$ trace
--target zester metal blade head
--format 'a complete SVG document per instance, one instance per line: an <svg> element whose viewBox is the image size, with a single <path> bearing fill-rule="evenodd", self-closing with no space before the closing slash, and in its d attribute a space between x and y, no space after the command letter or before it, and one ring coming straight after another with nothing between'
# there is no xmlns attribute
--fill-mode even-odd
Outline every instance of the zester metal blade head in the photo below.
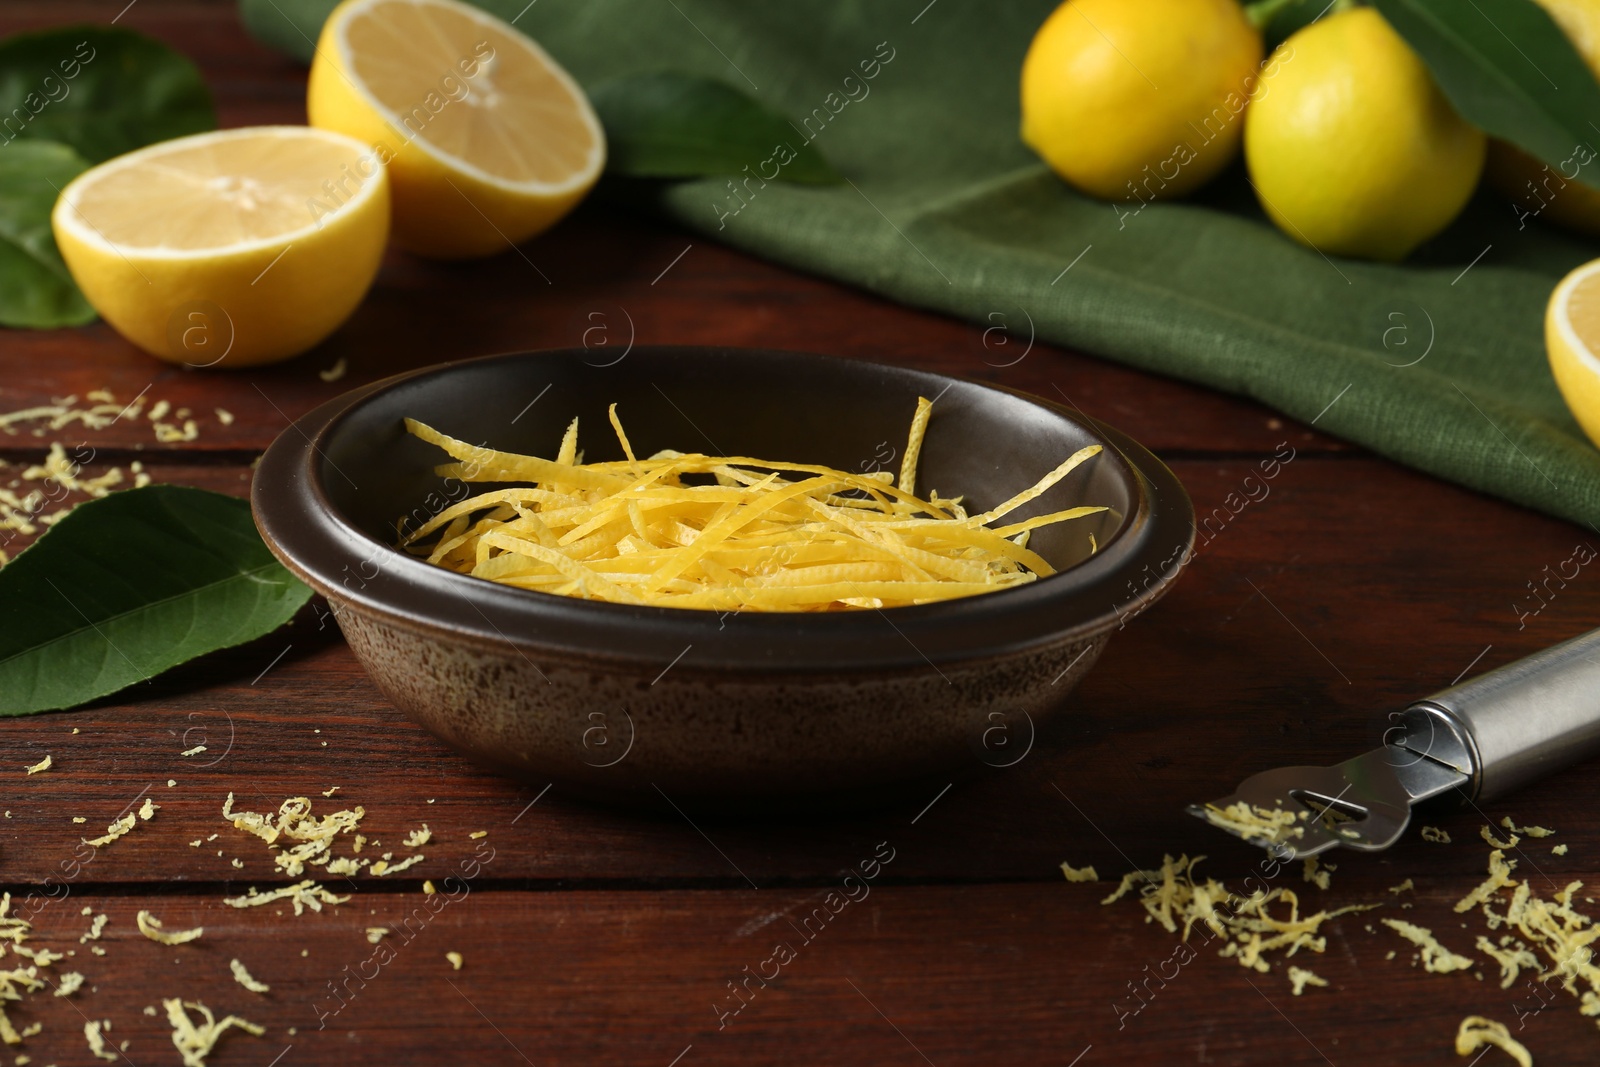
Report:
<svg viewBox="0 0 1600 1067"><path fill-rule="evenodd" d="M1395 770L1395 749L1385 746L1333 767L1304 766L1284 767L1259 773L1243 781L1234 795L1203 805L1190 805L1187 812L1260 847L1285 860L1314 855L1339 845L1370 852L1389 847L1401 836L1409 821L1411 797Z"/></svg>

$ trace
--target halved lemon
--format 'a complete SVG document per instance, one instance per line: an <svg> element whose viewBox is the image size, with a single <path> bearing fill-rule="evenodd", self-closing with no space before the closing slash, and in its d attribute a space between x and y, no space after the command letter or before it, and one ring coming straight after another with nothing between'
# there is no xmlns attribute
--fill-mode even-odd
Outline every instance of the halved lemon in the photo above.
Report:
<svg viewBox="0 0 1600 1067"><path fill-rule="evenodd" d="M1554 291L1547 307L1545 330L1547 353L1555 380L1571 412L1591 441L1600 446L1600 347L1600 258L1573 270L1563 279Z"/></svg>
<svg viewBox="0 0 1600 1067"><path fill-rule="evenodd" d="M490 255L543 231L564 216L591 189L605 164L605 136L591 105L572 77L533 41L500 19L454 0L344 0L328 18L319 39L308 85L308 114L312 125L348 134L372 146L389 167L394 199L393 232L397 243L417 253L444 259Z"/></svg>
<svg viewBox="0 0 1600 1067"><path fill-rule="evenodd" d="M65 186L52 212L52 229L68 269L92 306L121 334L158 358L198 366L242 366L277 361L306 351L338 327L360 302L377 273L389 229L389 190L384 169L366 144L336 133L303 126L239 128L175 139L117 157L87 171Z"/></svg>

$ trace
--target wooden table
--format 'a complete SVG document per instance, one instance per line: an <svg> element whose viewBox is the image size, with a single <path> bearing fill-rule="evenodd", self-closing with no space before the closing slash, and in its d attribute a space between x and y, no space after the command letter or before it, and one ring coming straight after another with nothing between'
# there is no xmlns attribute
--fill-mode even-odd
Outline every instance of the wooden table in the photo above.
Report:
<svg viewBox="0 0 1600 1067"><path fill-rule="evenodd" d="M89 982L75 998L31 997L11 1018L45 1025L24 1047L36 1064L92 1063L81 1030L86 1019L109 1019L129 1065L177 1063L165 1021L140 1010L177 995L266 1025L265 1037L226 1037L216 1064L939 1064L1452 1064L1456 1022L1473 1012L1511 1023L1537 1003L1528 989L1420 971L1396 935L1358 914L1330 924L1325 955L1296 958L1333 984L1291 997L1282 962L1261 975L1205 951L1169 982L1149 979L1176 944L1130 900L1102 908L1107 886L1066 884L1059 863L1094 864L1105 880L1179 852L1210 854L1203 871L1238 884L1261 857L1181 813L1255 770L1288 762L1335 762L1379 742L1384 714L1471 671L1497 666L1596 624L1600 580L1585 572L1528 617L1529 586L1594 534L1410 472L1253 405L1041 345L986 348L981 329L800 275L594 202L526 250L549 283L517 255L444 266L392 254L357 316L320 350L281 367L242 373L187 372L144 357L106 327L0 334L0 411L100 388L192 409L201 433L189 444L157 444L146 420L91 434L0 437L1 485L55 441L94 449L93 470L140 461L155 478L244 494L252 461L290 419L348 388L414 366L497 351L578 345L599 312L615 343L693 343L784 347L895 361L1063 397L1147 443L1176 470L1206 517L1199 555L1170 597L1119 635L1072 700L1070 716L1016 765L882 811L792 822L648 820L599 810L482 771L410 724L377 693L315 602L284 632L202 660L90 709L1 722L0 873L35 925L31 945L69 951ZM1328 892L1282 876L1317 907L1378 900L1470 955L1473 938L1449 906L1480 880L1487 854L1477 828L1504 814L1558 828L1569 855L1524 846L1522 868L1542 894L1600 872L1599 788L1592 769L1569 772L1489 810L1439 816L1453 845L1406 840L1385 855L1344 855ZM228 792L245 808L270 812L289 795L367 810L362 830L387 849L425 821L434 835L425 863L392 879L359 878L350 902L315 913L227 908L222 897L285 883L264 846L220 818ZM141 0L120 23L170 42L202 65L225 126L302 121L303 72L247 39L230 4ZM1600 1034L1562 993L1520 1031L1541 1065L1596 1063ZM805 942L794 927L856 863L886 849L894 855L870 893ZM121 3L31 0L0 8L0 31L111 17ZM161 806L155 818L84 863L80 838L149 796ZM135 931L140 908L174 927L205 926L199 942L166 949ZM420 887L477 856L476 878L431 911ZM782 940L796 949L778 980L734 989ZM365 928L406 925L412 926L380 968ZM1238 508L1261 459L1293 449L1281 473ZM111 916L98 956L81 943L87 908ZM272 987L263 997L230 980L231 957ZM1417 887L1411 910L1384 889L1410 876ZM21 775L48 752L55 769Z"/></svg>

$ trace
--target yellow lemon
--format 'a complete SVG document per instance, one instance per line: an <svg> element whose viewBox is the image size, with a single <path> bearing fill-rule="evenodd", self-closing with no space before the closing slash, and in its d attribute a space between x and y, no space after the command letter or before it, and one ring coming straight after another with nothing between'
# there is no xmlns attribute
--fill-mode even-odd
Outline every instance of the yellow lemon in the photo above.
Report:
<svg viewBox="0 0 1600 1067"><path fill-rule="evenodd" d="M1295 240L1329 254L1397 261L1448 225L1467 203L1483 170L1485 136L1458 116L1419 58L1374 8L1357 8L1323 18L1292 35L1273 55L1274 77L1259 80L1245 118L1245 154L1252 183L1266 213Z"/></svg>
<svg viewBox="0 0 1600 1067"><path fill-rule="evenodd" d="M574 207L596 182L605 162L605 137L591 105L571 76L534 42L500 19L455 0L344 0L326 20L316 51L308 86L308 115L313 126L340 131L371 145L388 166L393 190L393 226L396 243L420 254L442 258L488 256L547 229Z"/></svg>
<svg viewBox="0 0 1600 1067"><path fill-rule="evenodd" d="M1564 278L1553 292L1547 307L1545 330L1547 353L1554 378L1570 410L1590 440L1600 446L1600 358L1596 354L1600 349L1600 259L1576 268Z"/></svg>
<svg viewBox="0 0 1600 1067"><path fill-rule="evenodd" d="M69 270L91 305L121 334L158 358L198 366L243 366L283 360L307 350L337 328L357 306L376 276L389 230L389 190L384 170L365 144L330 131L284 126L217 131L164 142L112 159L81 174L62 191L52 213L53 232ZM320 207L330 184L345 191L334 206Z"/></svg>
<svg viewBox="0 0 1600 1067"><path fill-rule="evenodd" d="M1570 155L1556 166L1548 166L1509 143L1495 140L1490 143L1485 172L1491 185L1512 200L1521 227L1536 218L1559 224L1580 232L1600 237L1600 192L1574 180L1581 174L1589 179L1600 177L1600 169L1594 165L1598 155L1587 145L1576 145Z"/></svg>
<svg viewBox="0 0 1600 1067"><path fill-rule="evenodd" d="M1244 107L1263 55L1260 35L1246 19L1238 0L1069 0L1054 11L1034 36L1021 71L1022 138L1063 178L1094 197L1141 201L1185 195L1211 178L1230 162L1239 147Z"/></svg>
<svg viewBox="0 0 1600 1067"><path fill-rule="evenodd" d="M1535 217L1600 237L1600 191L1572 180L1580 175L1593 181L1600 173L1595 150L1587 144L1575 144L1566 158L1551 167L1506 142L1491 140L1486 171L1488 181L1516 204L1519 221L1523 224ZM1536 0L1551 16L1573 44L1595 76L1600 78L1600 0Z"/></svg>

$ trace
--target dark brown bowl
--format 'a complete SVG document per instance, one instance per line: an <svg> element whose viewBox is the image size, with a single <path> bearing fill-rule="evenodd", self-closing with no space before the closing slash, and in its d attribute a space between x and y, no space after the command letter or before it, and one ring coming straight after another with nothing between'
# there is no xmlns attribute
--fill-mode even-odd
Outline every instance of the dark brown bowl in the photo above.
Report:
<svg viewBox="0 0 1600 1067"><path fill-rule="evenodd" d="M1174 475L1136 442L1041 398L904 368L799 353L686 347L633 349L621 362L601 367L585 349L503 355L411 372L353 391L312 411L279 437L262 458L251 494L256 523L275 555L328 600L356 655L382 691L410 717L453 746L502 768L604 801L706 807L733 799L772 810L910 796L909 785L1015 760L1097 658L1112 633L1161 595L1189 557L1194 531L1192 504ZM391 548L398 517L425 518L469 491L432 473L442 454L404 432L402 417L415 417L454 436L504 450L552 455L570 418L581 416L586 460L622 459L605 412L615 401L637 454L672 448L825 464L848 470L896 469L917 396L937 398L920 462L919 489L964 496L973 511L994 505L1028 486L1086 443L1106 450L1007 521L1083 503L1107 504L1107 513L1036 531L1031 546L1062 572L1020 588L926 606L823 614L725 613L618 605L520 590L446 571Z"/></svg>

